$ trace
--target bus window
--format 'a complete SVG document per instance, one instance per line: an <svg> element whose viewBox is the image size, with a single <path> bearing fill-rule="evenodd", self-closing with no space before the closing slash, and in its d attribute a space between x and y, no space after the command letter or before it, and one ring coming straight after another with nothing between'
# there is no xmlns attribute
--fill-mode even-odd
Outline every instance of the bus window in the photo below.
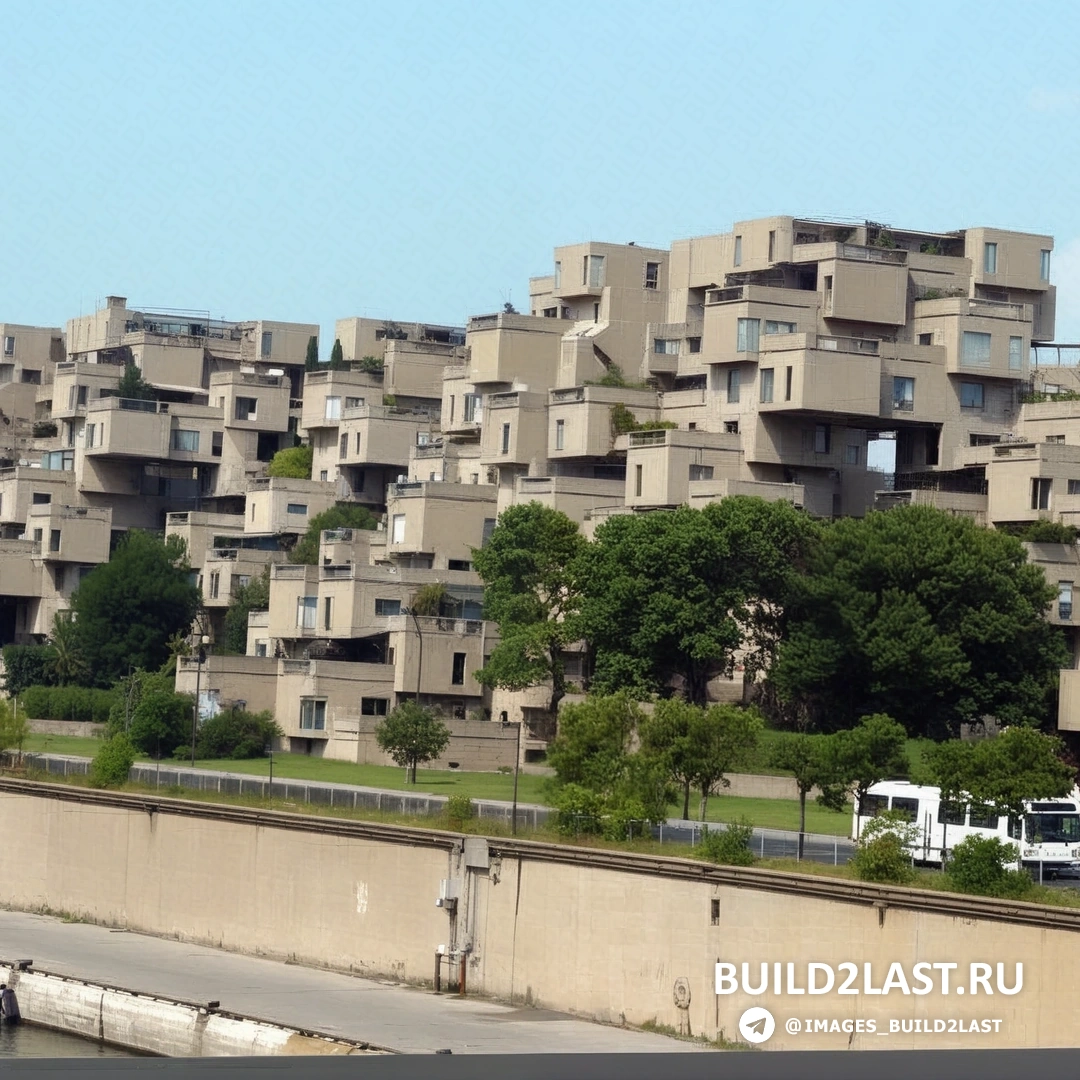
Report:
<svg viewBox="0 0 1080 1080"><path fill-rule="evenodd" d="M888 809L888 799L886 796L874 795L865 795L862 799L860 805L860 816L871 817L875 817L881 813Z"/></svg>
<svg viewBox="0 0 1080 1080"><path fill-rule="evenodd" d="M943 801L939 804L937 820L938 824L947 825L964 825L966 818L966 806L961 803Z"/></svg>
<svg viewBox="0 0 1080 1080"><path fill-rule="evenodd" d="M1070 813L1036 813L1027 815L1025 819L1026 843L1074 844L1080 841L1080 816L1074 811Z"/></svg>
<svg viewBox="0 0 1080 1080"><path fill-rule="evenodd" d="M909 821L913 822L918 820L918 811L919 803L918 799L899 797L893 797L892 802L892 809L896 811L900 811L904 813Z"/></svg>
<svg viewBox="0 0 1080 1080"><path fill-rule="evenodd" d="M999 822L999 816L990 807L978 805L972 805L970 809L970 826L973 827L997 831Z"/></svg>

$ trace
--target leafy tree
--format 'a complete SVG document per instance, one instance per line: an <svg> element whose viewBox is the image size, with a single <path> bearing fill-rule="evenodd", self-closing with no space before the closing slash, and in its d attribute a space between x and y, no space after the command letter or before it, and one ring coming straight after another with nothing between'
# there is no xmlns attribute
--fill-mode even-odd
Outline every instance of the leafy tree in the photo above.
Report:
<svg viewBox="0 0 1080 1080"><path fill-rule="evenodd" d="M1078 534L1076 527L1047 520L1040 520L1010 527L1006 526L1004 530L1022 541L1037 543L1047 543L1076 544Z"/></svg>
<svg viewBox="0 0 1080 1080"><path fill-rule="evenodd" d="M375 375L382 375L385 367L385 362L383 358L371 355L365 355L356 362L356 367L359 371Z"/></svg>
<svg viewBox="0 0 1080 1080"><path fill-rule="evenodd" d="M956 845L945 868L946 876L950 884L960 892L1018 900L1032 891L1034 883L1028 873L1008 867L1018 859L1017 845L1004 842L999 838L971 835Z"/></svg>
<svg viewBox="0 0 1080 1080"><path fill-rule="evenodd" d="M753 825L744 817L739 823L732 823L721 829L707 829L703 836L697 852L710 861L723 865L751 866L755 860L750 846L753 838Z"/></svg>
<svg viewBox="0 0 1080 1080"><path fill-rule="evenodd" d="M835 751L836 736L803 733L785 732L778 735L770 747L770 764L775 768L792 773L799 794L800 814L798 845L798 858L802 860L804 849L805 819L807 794L815 787L826 789L837 783L837 755Z"/></svg>
<svg viewBox="0 0 1080 1080"><path fill-rule="evenodd" d="M476 677L482 684L518 691L550 681L549 713L554 716L567 690L562 652L579 637L574 620L579 595L573 567L586 544L575 523L560 512L534 502L508 508L500 516L486 546L472 551L474 566L485 584L484 615L499 625L500 641Z"/></svg>
<svg viewBox="0 0 1080 1080"><path fill-rule="evenodd" d="M851 862L858 878L866 881L901 884L912 882L915 877L910 851L917 838L919 828L908 820L903 811L888 810L869 821L863 830Z"/></svg>
<svg viewBox="0 0 1080 1080"><path fill-rule="evenodd" d="M129 738L123 732L112 736L104 742L91 762L89 778L90 786L97 788L118 787L127 782L131 768L135 762L136 751Z"/></svg>
<svg viewBox="0 0 1080 1080"><path fill-rule="evenodd" d="M834 760L833 779L824 787L824 803L840 810L846 801L847 791L853 789L857 807L860 806L870 787L887 778L907 775L908 765L905 750L907 736L904 728L890 717L881 713L863 717L854 728L836 733L830 745Z"/></svg>
<svg viewBox="0 0 1080 1080"><path fill-rule="evenodd" d="M695 723L691 732L691 739L698 761L695 782L701 794L700 820L705 821L709 796L720 786L731 786L725 774L744 763L757 745L764 723L760 714L755 708L745 708L730 704L717 704L703 711L699 722Z"/></svg>
<svg viewBox="0 0 1080 1080"><path fill-rule="evenodd" d="M251 611L266 611L269 606L269 591L270 567L268 563L262 573L250 579L247 584L239 586L234 592L225 616L224 625L224 647L227 654L244 655L247 651L248 625L248 616Z"/></svg>
<svg viewBox="0 0 1080 1080"><path fill-rule="evenodd" d="M267 746L283 734L269 710L254 713L241 709L232 708L222 710L202 723L198 731L197 744L197 754L201 760L223 759L236 760L259 758L265 756Z"/></svg>
<svg viewBox="0 0 1080 1080"><path fill-rule="evenodd" d="M860 715L885 713L899 720L910 734L941 738L958 733L960 723L992 714L1004 723L1039 723L1047 719L1060 668L1068 661L1061 631L1043 618L1054 593L1039 568L1027 563L1023 546L1015 538L931 508L915 506L834 522L826 530L788 606L787 630L769 677L781 700L797 703L816 727L849 729Z"/></svg>
<svg viewBox="0 0 1080 1080"><path fill-rule="evenodd" d="M306 353L304 369L307 373L319 370L319 359L318 340L317 336L313 335L309 337Z"/></svg>
<svg viewBox="0 0 1080 1080"><path fill-rule="evenodd" d="M153 387L144 380L141 369L135 363L128 363L125 367L124 374L119 382L116 394L120 398L140 400L152 400L156 397Z"/></svg>
<svg viewBox="0 0 1080 1080"><path fill-rule="evenodd" d="M349 366L345 361L343 355L343 350L340 339L336 339L332 348L329 364L329 370L338 370L345 369Z"/></svg>
<svg viewBox="0 0 1080 1080"><path fill-rule="evenodd" d="M22 645L8 644L3 647L4 675L5 690L8 695L17 696L30 686L53 685L53 669L54 649L48 645Z"/></svg>
<svg viewBox="0 0 1080 1080"><path fill-rule="evenodd" d="M177 749L186 746L190 739L193 720L194 702L190 696L177 694L170 690L156 688L142 693L139 702L132 712L127 735L137 750L156 758L172 756Z"/></svg>
<svg viewBox="0 0 1080 1080"><path fill-rule="evenodd" d="M433 582L420 587L413 595L409 605L412 611L418 616L436 617L440 615L448 598L448 590L443 582Z"/></svg>
<svg viewBox="0 0 1080 1080"><path fill-rule="evenodd" d="M57 686L82 683L90 674L80 643L78 629L72 620L70 611L57 611L54 616L52 632L48 641L53 651L49 663L49 670Z"/></svg>
<svg viewBox="0 0 1080 1080"><path fill-rule="evenodd" d="M300 479L311 479L313 459L313 447L302 445L280 450L276 452L267 467L267 476Z"/></svg>
<svg viewBox="0 0 1080 1080"><path fill-rule="evenodd" d="M671 777L681 788L683 797L682 819L689 819L690 792L698 777L698 759L693 734L701 721L703 709L677 698L658 701L652 713L641 721L640 737L643 749L661 756Z"/></svg>
<svg viewBox="0 0 1080 1080"><path fill-rule="evenodd" d="M338 529L376 529L379 521L368 508L354 503L341 503L311 518L306 532L289 554L289 560L293 563L317 564L320 538L322 531Z"/></svg>
<svg viewBox="0 0 1080 1080"><path fill-rule="evenodd" d="M16 701L0 698L0 751L16 748L21 756L25 741L29 734L29 727L25 710L17 706Z"/></svg>
<svg viewBox="0 0 1080 1080"><path fill-rule="evenodd" d="M150 533L133 529L121 540L108 563L97 566L82 580L71 601L81 650L96 683L108 687L132 668L156 669L168 660L170 639L174 634L189 627L199 606L199 591L191 581L184 542L174 534L163 541Z"/></svg>
<svg viewBox="0 0 1080 1080"><path fill-rule="evenodd" d="M1061 759L1062 745L1059 739L1029 728L1017 726L1006 729L997 737L976 742L969 760L972 772L965 789L979 802L991 804L1015 818L1023 816L1025 801L1066 797L1076 784L1075 771Z"/></svg>
<svg viewBox="0 0 1080 1080"><path fill-rule="evenodd" d="M673 683L680 686L685 697L694 704L706 704L708 680L732 670L735 651L745 646L751 671L763 664L775 646L782 610L815 529L809 518L787 504L734 496L700 510L684 507L671 513L615 516L597 528L594 542L582 552L577 576L582 588L580 630L595 650L594 688L603 693L623 686L642 696L664 692Z"/></svg>
<svg viewBox="0 0 1080 1080"><path fill-rule="evenodd" d="M431 711L411 701L405 701L394 709L375 729L376 739L380 748L389 754L396 764L409 770L409 781L415 784L417 767L440 756L449 744L450 732L444 723Z"/></svg>

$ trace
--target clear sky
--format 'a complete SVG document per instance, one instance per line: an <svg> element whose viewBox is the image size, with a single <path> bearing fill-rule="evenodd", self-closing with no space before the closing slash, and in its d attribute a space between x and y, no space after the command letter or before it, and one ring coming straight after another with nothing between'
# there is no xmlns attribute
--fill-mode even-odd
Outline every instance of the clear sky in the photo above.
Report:
<svg viewBox="0 0 1080 1080"><path fill-rule="evenodd" d="M335 319L351 315L457 323L510 301L527 306L529 276L550 272L552 247L587 239L666 246L676 238L726 231L735 220L777 213L866 218L902 227L939 230L984 224L1054 234L1052 278L1059 287L1058 340L1080 341L1080 65L1080 5L1068 3L842 3L576 2L212 3L0 0L0 148L0 320L54 326L118 293L137 306L204 310L219 318L318 321L328 356Z"/></svg>

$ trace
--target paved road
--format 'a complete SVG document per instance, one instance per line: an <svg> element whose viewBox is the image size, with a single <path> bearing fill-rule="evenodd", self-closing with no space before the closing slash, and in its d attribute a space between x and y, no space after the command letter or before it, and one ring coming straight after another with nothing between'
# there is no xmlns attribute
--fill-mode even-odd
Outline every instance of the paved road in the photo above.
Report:
<svg viewBox="0 0 1080 1080"><path fill-rule="evenodd" d="M429 1053L448 1047L454 1054L569 1053L632 1053L700 1051L702 1047L659 1035L596 1024L537 1009L516 1008L478 999L436 994L392 982L360 978L226 952L128 932L23 913L0 911L0 958L8 960L31 958L39 969L134 990L195 1001L219 1000L223 1009L286 1025L368 1042L405 1053Z"/></svg>

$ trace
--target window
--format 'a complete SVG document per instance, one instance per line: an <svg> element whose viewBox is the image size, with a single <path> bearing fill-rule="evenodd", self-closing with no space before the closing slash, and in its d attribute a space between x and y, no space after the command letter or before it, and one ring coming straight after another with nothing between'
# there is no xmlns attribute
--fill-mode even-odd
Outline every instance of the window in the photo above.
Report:
<svg viewBox="0 0 1080 1080"><path fill-rule="evenodd" d="M98 425L94 424L88 424L86 428L85 446L92 449L95 445L95 441L98 429Z"/></svg>
<svg viewBox="0 0 1080 1080"><path fill-rule="evenodd" d="M918 336L918 344L921 346L931 346L933 343L933 332L929 333L920 333Z"/></svg>
<svg viewBox="0 0 1080 1080"><path fill-rule="evenodd" d="M599 322L600 307L600 303L594 303L593 307L594 309L594 322Z"/></svg>
<svg viewBox="0 0 1080 1080"><path fill-rule="evenodd" d="M714 467L692 463L689 467L689 480L693 481L698 480L712 480L714 476Z"/></svg>
<svg viewBox="0 0 1080 1080"><path fill-rule="evenodd" d="M254 521L256 514L256 505L254 500L251 505L251 520Z"/></svg>
<svg viewBox="0 0 1080 1080"><path fill-rule="evenodd" d="M997 831L1000 817L991 808L984 805L973 804L970 808L969 823L970 827L980 828Z"/></svg>
<svg viewBox="0 0 1080 1080"><path fill-rule="evenodd" d="M257 407L257 399L246 397L237 397L235 407L235 420L253 421L256 419Z"/></svg>
<svg viewBox="0 0 1080 1080"><path fill-rule="evenodd" d="M471 562L467 560L449 559L448 562L448 569L452 571L469 571L473 568Z"/></svg>
<svg viewBox="0 0 1080 1080"><path fill-rule="evenodd" d="M466 653L455 652L453 656L451 685L463 685L465 676Z"/></svg>
<svg viewBox="0 0 1080 1080"><path fill-rule="evenodd" d="M223 450L223 433L219 431L212 432L212 456L221 457Z"/></svg>
<svg viewBox="0 0 1080 1080"><path fill-rule="evenodd" d="M643 466L639 464L635 466L635 496L639 498L642 494L643 486Z"/></svg>
<svg viewBox="0 0 1080 1080"><path fill-rule="evenodd" d="M740 392L740 372L738 368L728 369L727 376L727 402L730 404L738 403Z"/></svg>
<svg viewBox="0 0 1080 1080"><path fill-rule="evenodd" d="M339 458L345 458L348 453L348 445L349 441L347 432L340 435L339 446Z"/></svg>
<svg viewBox="0 0 1080 1080"><path fill-rule="evenodd" d="M318 596L299 596L297 600L297 627L304 629L315 629ZM214 587L212 582L212 592Z"/></svg>
<svg viewBox="0 0 1080 1080"><path fill-rule="evenodd" d="M909 822L914 822L918 820L918 809L919 803L918 799L899 797L892 797L891 809L903 813Z"/></svg>
<svg viewBox="0 0 1080 1080"><path fill-rule="evenodd" d="M511 425L508 423L502 425L501 452L505 454L509 453L510 443Z"/></svg>
<svg viewBox="0 0 1080 1080"><path fill-rule="evenodd" d="M759 348L760 320L754 319L739 319L737 327L737 352L757 352Z"/></svg>
<svg viewBox="0 0 1080 1080"><path fill-rule="evenodd" d="M786 367L785 386L785 401L790 401L792 396L793 370L791 366Z"/></svg>
<svg viewBox="0 0 1080 1080"><path fill-rule="evenodd" d="M561 288L562 280L562 269L560 261L556 261L554 267L554 289L557 290Z"/></svg>
<svg viewBox="0 0 1080 1080"><path fill-rule="evenodd" d="M361 452L361 432L357 431L355 434L355 453L358 457Z"/></svg>
<svg viewBox="0 0 1080 1080"><path fill-rule="evenodd" d="M325 482L328 480L328 470L320 470L320 481Z"/></svg>
<svg viewBox="0 0 1080 1080"><path fill-rule="evenodd" d="M814 432L814 452L818 454L829 454L831 446L831 434L829 425L816 425Z"/></svg>
<svg viewBox="0 0 1080 1080"><path fill-rule="evenodd" d="M960 387L961 408L981 411L984 407L984 387L982 383L961 382Z"/></svg>
<svg viewBox="0 0 1080 1080"><path fill-rule="evenodd" d="M1067 493L1070 495L1080 495L1080 479L1070 479L1067 483Z"/></svg>
<svg viewBox="0 0 1080 1080"><path fill-rule="evenodd" d="M1009 341L1009 366L1010 370L1022 370L1023 366L1023 338L1019 336L1010 336Z"/></svg>
<svg viewBox="0 0 1080 1080"><path fill-rule="evenodd" d="M888 799L886 796L874 795L864 795L859 804L859 812L860 816L871 817L875 817L882 813L888 809Z"/></svg>
<svg viewBox="0 0 1080 1080"><path fill-rule="evenodd" d="M596 255L586 255L583 259L583 283L591 288L599 288L604 286L604 256Z"/></svg>
<svg viewBox="0 0 1080 1080"><path fill-rule="evenodd" d="M365 399L360 397L345 397L345 407L346 409L363 407Z"/></svg>
<svg viewBox="0 0 1080 1080"><path fill-rule="evenodd" d="M482 548L487 545L496 526L496 519L485 519L483 523L482 532Z"/></svg>
<svg viewBox="0 0 1080 1080"><path fill-rule="evenodd" d="M65 587L66 568L64 564L60 564L55 568L54 577L55 588L57 592L63 592Z"/></svg>
<svg viewBox="0 0 1080 1080"><path fill-rule="evenodd" d="M323 603L323 629L327 631L332 630L332 597L325 597Z"/></svg>
<svg viewBox="0 0 1080 1080"><path fill-rule="evenodd" d="M49 548L50 552L60 552L61 531L58 529L52 529L50 532L50 543Z"/></svg>
<svg viewBox="0 0 1080 1080"><path fill-rule="evenodd" d="M43 530L40 528L35 528L32 534L32 538L33 542L38 543L42 541L43 534Z"/></svg>
<svg viewBox="0 0 1080 1080"><path fill-rule="evenodd" d="M964 825L966 817L966 806L962 803L944 800L939 803L937 823L943 825Z"/></svg>
<svg viewBox="0 0 1080 1080"><path fill-rule="evenodd" d="M1052 480L1048 478L1033 478L1031 486L1031 510L1049 510Z"/></svg>
<svg viewBox="0 0 1080 1080"><path fill-rule="evenodd" d="M995 274L997 271L997 243L984 243L984 272L988 274Z"/></svg>
<svg viewBox="0 0 1080 1080"><path fill-rule="evenodd" d="M775 261L776 253L776 230L769 231L768 246L768 261L771 263Z"/></svg>
<svg viewBox="0 0 1080 1080"><path fill-rule="evenodd" d="M482 395L476 394L464 394L463 419L466 422L479 422L482 403Z"/></svg>
<svg viewBox="0 0 1080 1080"><path fill-rule="evenodd" d="M561 450L565 449L565 421L561 419L556 420L555 437L555 450Z"/></svg>
<svg viewBox="0 0 1080 1080"><path fill-rule="evenodd" d="M199 449L199 432L195 430L177 429L173 431L172 449L176 451L189 452L197 453Z"/></svg>
<svg viewBox="0 0 1080 1080"><path fill-rule="evenodd" d="M689 353L693 354L701 352L701 342L702 340L700 336L694 336L686 338Z"/></svg>
<svg viewBox="0 0 1080 1080"><path fill-rule="evenodd" d="M768 368L760 370L760 401L763 403L771 403L773 400L774 382L774 369Z"/></svg>
<svg viewBox="0 0 1080 1080"><path fill-rule="evenodd" d="M338 396L327 396L325 399L325 406L324 419L339 419L341 412L341 398Z"/></svg>
<svg viewBox="0 0 1080 1080"><path fill-rule="evenodd" d="M991 335L987 333L965 331L962 336L961 351L961 363L970 366L989 366L991 359Z"/></svg>
<svg viewBox="0 0 1080 1080"><path fill-rule="evenodd" d="M401 601L398 599L385 599L375 598L375 615L379 617L397 616L401 614Z"/></svg>
<svg viewBox="0 0 1080 1080"><path fill-rule="evenodd" d="M542 309L542 316L546 318L557 318L558 314L558 310L556 306L549 308Z"/></svg>
<svg viewBox="0 0 1080 1080"><path fill-rule="evenodd" d="M404 542L406 517L404 514L394 514L392 522L392 529L391 542L396 544Z"/></svg>
<svg viewBox="0 0 1080 1080"><path fill-rule="evenodd" d="M901 411L914 411L914 378L906 377L893 377L893 409Z"/></svg>
<svg viewBox="0 0 1080 1080"><path fill-rule="evenodd" d="M268 331L263 331L261 335L261 357L270 357L272 352L272 332Z"/></svg>
<svg viewBox="0 0 1080 1080"><path fill-rule="evenodd" d="M32 497L32 505L46 505L51 503L51 493L37 492L33 492Z"/></svg>
<svg viewBox="0 0 1080 1080"><path fill-rule="evenodd" d="M1058 603L1058 611L1059 617L1063 620L1071 620L1072 616L1072 591L1073 583L1070 581L1059 582Z"/></svg>
<svg viewBox="0 0 1080 1080"><path fill-rule="evenodd" d="M858 466L860 457L860 446L856 444L848 444L845 450L845 464Z"/></svg>
<svg viewBox="0 0 1080 1080"><path fill-rule="evenodd" d="M790 322L767 320L765 323L765 335L788 334L793 334L797 332L797 324Z"/></svg>
<svg viewBox="0 0 1080 1080"><path fill-rule="evenodd" d="M258 657L265 657L268 655L267 648L267 641L257 641L255 645L255 655Z"/></svg>
<svg viewBox="0 0 1080 1080"><path fill-rule="evenodd" d="M664 339L658 338L654 340L654 353L664 355L678 355L680 350L680 341L677 339Z"/></svg>
<svg viewBox="0 0 1080 1080"><path fill-rule="evenodd" d="M326 722L326 700L301 699L300 729L305 730L325 730Z"/></svg>
<svg viewBox="0 0 1080 1080"><path fill-rule="evenodd" d="M658 288L658 284L660 264L655 262L646 262L645 267L645 271L644 288L654 290Z"/></svg>
<svg viewBox="0 0 1080 1080"><path fill-rule="evenodd" d="M3 352L5 357L13 357L15 350L15 337L12 335L5 335L3 343Z"/></svg>
<svg viewBox="0 0 1080 1080"><path fill-rule="evenodd" d="M737 420L735 421L728 421L724 422L724 429L725 433L734 434L739 434L739 424Z"/></svg>
<svg viewBox="0 0 1080 1080"><path fill-rule="evenodd" d="M287 515L306 516L308 512L308 508L307 504L289 503L287 506Z"/></svg>
<svg viewBox="0 0 1080 1080"><path fill-rule="evenodd" d="M824 275L824 313L826 316L831 315L833 303L833 275Z"/></svg>
<svg viewBox="0 0 1080 1080"><path fill-rule="evenodd" d="M736 235L734 239L734 254L733 265L737 267L742 264L742 235Z"/></svg>
<svg viewBox="0 0 1080 1080"><path fill-rule="evenodd" d="M1046 249L1041 250L1040 265L1040 280L1047 282L1050 280L1050 259L1051 251ZM10 355L5 349L6 355Z"/></svg>
<svg viewBox="0 0 1080 1080"><path fill-rule="evenodd" d="M387 716L388 712L388 699L384 698L379 698L361 697L361 715Z"/></svg>

